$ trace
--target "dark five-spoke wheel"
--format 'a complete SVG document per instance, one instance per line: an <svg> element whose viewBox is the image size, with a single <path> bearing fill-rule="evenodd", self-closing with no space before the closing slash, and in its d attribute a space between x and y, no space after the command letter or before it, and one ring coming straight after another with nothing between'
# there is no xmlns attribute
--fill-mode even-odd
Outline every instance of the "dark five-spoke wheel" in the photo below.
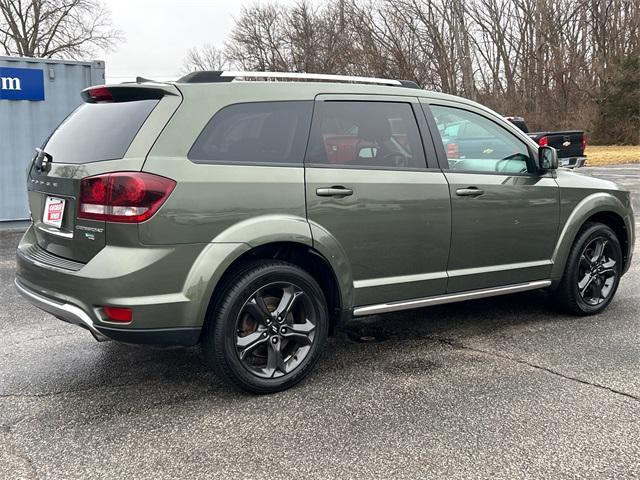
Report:
<svg viewBox="0 0 640 480"><path fill-rule="evenodd" d="M594 306L598 305L605 301L611 293L614 285L617 279L617 263L614 257L615 253L612 246L607 237L601 236L593 239L585 245L579 258L578 279L578 288L580 295L586 304Z"/></svg>
<svg viewBox="0 0 640 480"><path fill-rule="evenodd" d="M315 338L316 320L314 310L310 300L301 288L291 283L280 282L267 285L256 291L244 305L237 318L236 334L236 343L237 353L244 366L257 376L268 378L280 377L294 370L306 357Z"/></svg>
<svg viewBox="0 0 640 480"><path fill-rule="evenodd" d="M623 258L621 244L615 232L608 226L601 223L586 223L577 236L569 254L563 276L557 288L552 292L557 306L565 311L579 315L592 315L601 312L612 301L618 286L620 277L623 270Z"/></svg>
<svg viewBox="0 0 640 480"><path fill-rule="evenodd" d="M301 380L310 372L320 356L329 331L329 317L324 293L314 278L308 272L296 265L278 260L259 260L240 267L236 274L227 279L211 310L211 316L205 325L201 344L205 358L220 374L222 378L240 389L256 393L272 393L291 387Z"/></svg>

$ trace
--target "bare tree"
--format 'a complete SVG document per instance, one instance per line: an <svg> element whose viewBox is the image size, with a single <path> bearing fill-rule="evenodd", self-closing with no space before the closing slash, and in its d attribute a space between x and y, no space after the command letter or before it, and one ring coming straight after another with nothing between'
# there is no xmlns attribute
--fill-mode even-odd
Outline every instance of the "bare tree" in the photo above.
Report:
<svg viewBox="0 0 640 480"><path fill-rule="evenodd" d="M193 48L188 51L184 62L183 69L184 73L202 70L226 70L229 66L229 62L225 56L224 51L215 46L210 44L207 44L200 48Z"/></svg>
<svg viewBox="0 0 640 480"><path fill-rule="evenodd" d="M83 58L91 55L98 49L109 49L122 38L122 33L111 27L110 12L100 0L0 0L0 45L8 55L48 58L54 57Z"/></svg>
<svg viewBox="0 0 640 480"><path fill-rule="evenodd" d="M287 13L286 9L276 4L258 5L249 8L244 7L233 31L226 52L227 57L235 64L244 69L263 71L285 71L291 69L291 64L288 59L287 42L285 27Z"/></svg>
<svg viewBox="0 0 640 480"><path fill-rule="evenodd" d="M585 128L600 129L616 115L621 115L619 123L636 125L621 106L637 101L640 84L633 82L634 60L640 58L640 3L636 0L328 0L323 3L312 0L299 0L295 5L259 4L243 10L226 45L225 54L231 63L245 69L365 75L415 80L422 87L476 99L502 113L527 116L533 128ZM634 142L633 128L622 136Z"/></svg>
<svg viewBox="0 0 640 480"><path fill-rule="evenodd" d="M288 8L273 4L257 5L243 10L227 44L226 55L234 65L246 69L265 71L283 71L348 73L353 61L352 33L354 29L347 12L349 6L353 0L334 0L321 7L317 7L308 0L299 0L299 2Z"/></svg>
<svg viewBox="0 0 640 480"><path fill-rule="evenodd" d="M348 52L353 52L350 35L353 29L351 24L347 24L347 2L343 0L333 1L320 8L315 7L309 0L301 0L287 12L285 27L287 46L290 57L291 68L296 71L307 72L320 72L349 73L350 56Z"/></svg>

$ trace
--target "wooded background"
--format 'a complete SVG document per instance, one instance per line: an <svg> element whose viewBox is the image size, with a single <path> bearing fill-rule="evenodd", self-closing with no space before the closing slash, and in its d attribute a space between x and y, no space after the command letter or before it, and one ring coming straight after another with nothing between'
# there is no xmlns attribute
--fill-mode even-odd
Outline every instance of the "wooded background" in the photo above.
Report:
<svg viewBox="0 0 640 480"><path fill-rule="evenodd" d="M185 63L185 70L235 68L247 70L305 72L361 75L413 80L424 88L458 95L478 101L505 115L524 116L532 129L549 130L575 128L588 130L591 142L611 144L640 143L640 2L635 0L332 0L322 2L303 0L293 6L262 4L243 9L226 44L220 48L210 45L190 50Z"/></svg>
<svg viewBox="0 0 640 480"><path fill-rule="evenodd" d="M184 70L236 68L240 69L362 75L414 80L422 87L474 99L505 115L524 116L533 130L549 130L575 128L588 130L590 143L611 144L640 144L640 0L302 0L290 6L264 2L242 10L225 45L207 45L190 50L185 61ZM122 35L112 24L107 5L101 0L0 0L0 52L10 55L81 59L111 48L122 39Z"/></svg>

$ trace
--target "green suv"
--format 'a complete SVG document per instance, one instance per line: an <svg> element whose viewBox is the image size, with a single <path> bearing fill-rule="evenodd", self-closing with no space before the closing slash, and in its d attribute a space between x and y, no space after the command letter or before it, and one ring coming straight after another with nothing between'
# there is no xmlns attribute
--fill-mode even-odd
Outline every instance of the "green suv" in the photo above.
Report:
<svg viewBox="0 0 640 480"><path fill-rule="evenodd" d="M63 320L87 328L97 339L139 343L201 345L205 358L229 383L250 392L265 393L286 389L303 379L313 368L334 325L356 316L365 316L547 287L565 310L582 316L600 312L612 301L622 275L628 270L633 252L634 222L629 193L614 183L558 169L555 149L539 146L499 114L462 98L420 90L411 82L370 78L258 72L197 72L172 83L139 82L89 88L82 93L84 101L46 140L29 166L28 193L33 223L18 246L16 288L33 304Z"/></svg>

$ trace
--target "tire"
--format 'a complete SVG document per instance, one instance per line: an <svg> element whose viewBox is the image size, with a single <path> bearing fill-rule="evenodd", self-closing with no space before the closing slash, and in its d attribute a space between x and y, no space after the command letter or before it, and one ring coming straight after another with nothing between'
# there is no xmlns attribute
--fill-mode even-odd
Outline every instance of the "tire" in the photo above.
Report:
<svg viewBox="0 0 640 480"><path fill-rule="evenodd" d="M587 223L579 233L570 251L563 276L557 290L553 293L553 297L560 309L566 312L581 316L592 315L602 312L609 304L613 298L618 287L621 274L623 256L620 242L612 229L602 223ZM604 242L602 255L598 258L599 242Z"/></svg>
<svg viewBox="0 0 640 480"><path fill-rule="evenodd" d="M306 377L313 368L322 353L329 330L329 316L323 292L313 277L299 267L283 261L268 260L251 263L240 270L223 285L205 325L202 340L202 348L205 359L227 383L241 390L257 394L268 394L288 389Z"/></svg>

